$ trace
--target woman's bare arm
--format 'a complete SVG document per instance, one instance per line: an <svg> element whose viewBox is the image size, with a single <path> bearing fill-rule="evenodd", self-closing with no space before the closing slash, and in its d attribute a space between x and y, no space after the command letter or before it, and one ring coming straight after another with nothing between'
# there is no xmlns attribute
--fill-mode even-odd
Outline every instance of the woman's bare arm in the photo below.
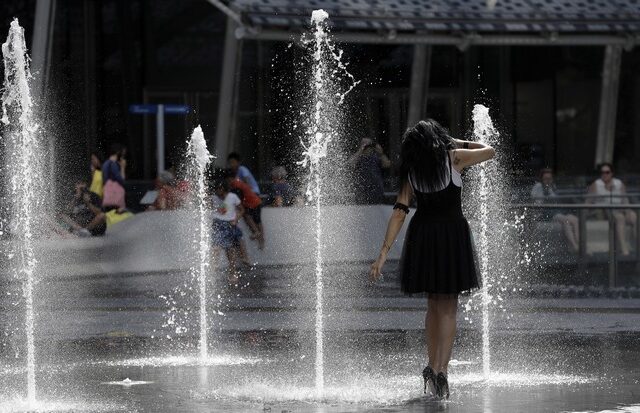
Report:
<svg viewBox="0 0 640 413"><path fill-rule="evenodd" d="M623 183L621 183L621 195L626 195L627 191L626 189L626 185ZM630 203L629 202L629 198L627 197L622 197L621 199L621 203L626 204Z"/></svg>
<svg viewBox="0 0 640 413"><path fill-rule="evenodd" d="M595 195L596 193L596 187L595 180L593 183L589 185L587 192L588 195ZM596 203L597 198L592 196L590 196L585 198L585 203L591 204Z"/></svg>
<svg viewBox="0 0 640 413"><path fill-rule="evenodd" d="M388 223L384 240L378 257L371 267L370 272L370 277L372 281L376 281L380 277L382 267L387 259L387 255L398 235L402 227L407 214L402 210L398 209L394 209ZM410 184L406 182L401 189L397 197L396 202L407 206L410 204L412 196L412 190Z"/></svg>
<svg viewBox="0 0 640 413"><path fill-rule="evenodd" d="M456 168L459 171L466 167L468 167L492 159L495 155L495 150L490 146L481 142L469 142L468 149L457 149L453 151L453 164Z"/></svg>
<svg viewBox="0 0 640 413"><path fill-rule="evenodd" d="M453 138L454 142L455 143L457 148L462 149L480 149L487 146L487 145L481 142L471 141L467 141ZM465 144L467 144L467 148L464 148Z"/></svg>

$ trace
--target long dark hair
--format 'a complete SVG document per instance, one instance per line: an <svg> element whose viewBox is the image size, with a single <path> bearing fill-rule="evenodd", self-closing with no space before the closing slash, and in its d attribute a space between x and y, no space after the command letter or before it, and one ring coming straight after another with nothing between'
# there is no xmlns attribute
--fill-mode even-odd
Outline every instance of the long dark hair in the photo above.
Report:
<svg viewBox="0 0 640 413"><path fill-rule="evenodd" d="M433 119L426 119L420 121L414 126L407 129L402 138L401 159L399 172L402 185L409 180L414 188L422 192L432 192L444 189L450 180L450 172L448 162L448 151L455 148L455 142L446 129Z"/></svg>

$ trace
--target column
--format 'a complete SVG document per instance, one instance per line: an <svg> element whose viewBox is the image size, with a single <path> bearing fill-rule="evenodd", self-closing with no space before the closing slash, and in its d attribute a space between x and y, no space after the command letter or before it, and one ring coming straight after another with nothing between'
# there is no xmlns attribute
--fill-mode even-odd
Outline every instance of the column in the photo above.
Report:
<svg viewBox="0 0 640 413"><path fill-rule="evenodd" d="M619 82L622 50L622 46L614 46L610 45L606 46L603 65L602 82L597 139L595 161L595 165L605 162L613 162L613 157L616 122Z"/></svg>
<svg viewBox="0 0 640 413"><path fill-rule="evenodd" d="M241 48L241 43L236 37L235 32L237 25L231 18L227 18L227 25L226 29L224 51L217 120L215 141L213 149L217 155L215 163L219 166L224 166L226 163L226 157L233 147L235 136L235 116L236 86L241 64L240 58Z"/></svg>
<svg viewBox="0 0 640 413"><path fill-rule="evenodd" d="M409 107L407 121L408 126L412 126L425 116L429 83L429 79L431 58L431 45L417 44L414 47L414 52L412 66L411 81L409 93Z"/></svg>

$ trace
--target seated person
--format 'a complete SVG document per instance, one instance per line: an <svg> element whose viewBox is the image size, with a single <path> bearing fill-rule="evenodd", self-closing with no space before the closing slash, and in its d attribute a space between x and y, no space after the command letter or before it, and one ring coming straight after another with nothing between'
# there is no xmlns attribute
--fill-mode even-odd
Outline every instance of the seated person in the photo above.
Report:
<svg viewBox="0 0 640 413"><path fill-rule="evenodd" d="M277 166L271 170L272 186L268 194L268 204L273 207L280 207L292 205L297 202L297 198L293 190L290 185L286 180L287 172L283 166Z"/></svg>
<svg viewBox="0 0 640 413"><path fill-rule="evenodd" d="M102 235L106 232L106 218L101 209L101 200L98 195L88 190L87 183L79 179L75 186L75 191L74 196L68 205L65 212L60 215L60 219L65 223L70 226L70 231L79 236L84 237Z"/></svg>
<svg viewBox="0 0 640 413"><path fill-rule="evenodd" d="M542 215L542 219L552 220L561 224L564 236L567 241L572 252L578 252L579 248L579 221L578 217L568 212L557 209L544 209ZM543 168L540 172L540 180L533 187L531 191L531 197L534 203L556 203L557 199L556 188L554 181L553 172L551 168Z"/></svg>
<svg viewBox="0 0 640 413"><path fill-rule="evenodd" d="M172 173L168 171L164 171L159 174L156 182L156 186L158 193L156 200L152 206L148 209L157 210L176 210L182 208L186 201L186 194L182 189L178 187L178 183Z"/></svg>
<svg viewBox="0 0 640 413"><path fill-rule="evenodd" d="M89 190L97 195L101 198L103 197L103 177L101 169L102 167L102 162L99 157L96 153L92 153L91 156L90 166L91 176L92 174L91 184Z"/></svg>
<svg viewBox="0 0 640 413"><path fill-rule="evenodd" d="M599 168L601 177L597 179L589 186L588 193L597 196L588 198L588 202L592 203L607 204L628 204L630 200L626 196L626 186L621 180L614 177L614 170L612 164L608 163L602 163ZM629 209L616 209L612 212L615 223L617 243L620 245L622 255L626 256L630 255L630 247L627 241L626 232L626 227L628 223L636 234L637 217L636 213Z"/></svg>

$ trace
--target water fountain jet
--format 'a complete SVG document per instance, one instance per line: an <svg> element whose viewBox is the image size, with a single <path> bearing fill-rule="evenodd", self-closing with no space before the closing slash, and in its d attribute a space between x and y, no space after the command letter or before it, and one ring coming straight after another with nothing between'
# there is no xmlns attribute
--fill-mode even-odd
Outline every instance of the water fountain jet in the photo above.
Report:
<svg viewBox="0 0 640 413"><path fill-rule="evenodd" d="M199 296L199 341L198 345L199 357L202 363L206 362L208 355L208 345L207 334L208 330L207 309L207 280L210 267L210 223L208 217L207 194L205 176L207 168L213 157L208 150L202 129L199 125L194 130L188 142L187 152L188 174L191 182L195 187L194 205L197 213L198 225L194 240L197 246L198 261L190 270L193 277L198 280Z"/></svg>
<svg viewBox="0 0 640 413"><path fill-rule="evenodd" d="M490 240L489 227L490 222L489 215L489 199L492 189L489 176L493 174L488 170L492 167L490 163L482 163L479 167L479 203L480 225L479 237L480 261L480 270L482 278L481 297L482 323L482 351L483 375L485 379L489 379L491 371L490 330L490 306L492 299L490 291L493 281L489 256ZM488 108L477 103L472 111L473 127L473 134L477 139L490 145L494 145L496 140L500 135L493 125Z"/></svg>
<svg viewBox="0 0 640 413"><path fill-rule="evenodd" d="M1 45L4 62L4 91L2 97L2 106L3 114L1 119L6 131L2 138L5 151L3 160L7 191L5 202L10 205L7 210L12 234L15 238L9 256L14 275L22 284L25 307L27 400L28 405L36 405L35 344L34 340L35 316L33 295L37 263L34 246L35 231L38 227L38 220L41 214L43 189L41 185L43 173L42 159L44 159L38 128L33 112L33 103L29 86L31 76L23 29L19 24L18 19L13 19L6 42Z"/></svg>
<svg viewBox="0 0 640 413"><path fill-rule="evenodd" d="M346 66L342 61L342 51L336 49L329 37L328 24L329 14L320 8L312 12L311 21L313 28L313 38L310 42L312 54L312 62L310 78L311 90L310 96L311 118L307 120L305 133L301 143L303 147L303 158L299 163L303 168L308 168L309 176L306 194L309 202L313 204L315 211L314 219L315 233L315 273L316 289L315 312L315 389L317 395L322 395L324 388L324 317L323 242L323 217L322 213L323 193L323 175L326 171L327 166L326 162L332 142L339 138L339 120L332 110L343 104L346 95L352 91L359 82L347 71ZM336 74L341 74L351 83L343 92L337 83Z"/></svg>

